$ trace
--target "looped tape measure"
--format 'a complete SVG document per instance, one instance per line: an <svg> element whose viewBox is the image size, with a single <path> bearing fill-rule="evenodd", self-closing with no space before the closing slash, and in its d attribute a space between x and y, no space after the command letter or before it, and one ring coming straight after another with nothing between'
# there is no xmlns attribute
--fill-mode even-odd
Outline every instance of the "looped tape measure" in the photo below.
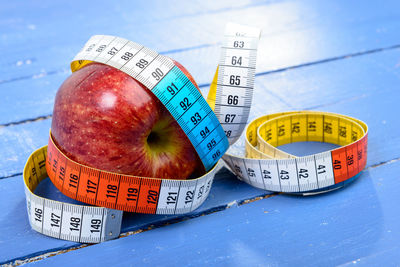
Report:
<svg viewBox="0 0 400 267"><path fill-rule="evenodd" d="M356 119L336 114L306 111L281 113L260 117L247 125L253 94L257 51L260 29L229 23L226 28L219 64L206 101L191 82L169 58L141 45L118 37L98 35L91 37L71 63L72 72L78 70L91 62L97 62L109 65L130 75L154 93L176 120L188 137L203 163L207 173L201 177L189 180L178 180L130 176L108 172L85 166L71 160L59 150L50 136L48 145L32 153L24 167L24 177L28 216L33 229L46 235L76 242L96 243L119 237L123 211L154 214L181 214L193 211L203 203L208 196L220 157L224 160L237 177L253 186L273 191L309 194L337 187L360 172L366 165L367 125ZM311 156L297 158L279 150L276 146L299 141L317 141L334 143L343 147ZM48 177L65 196L100 207L69 204L47 199L34 194L34 190L41 181ZM228 147L240 137L246 127L246 158L226 154ZM184 110L178 105L185 97L192 104Z"/></svg>
<svg viewBox="0 0 400 267"><path fill-rule="evenodd" d="M324 192L341 187L345 182L359 173L365 167L367 158L367 125L362 121L343 115L324 112L306 111L294 111L268 115L257 118L248 125L246 131L246 158L226 154L222 157L238 178L255 187L277 192L298 193L305 195ZM303 157L296 157L275 147L286 144L305 141L315 141L332 143L341 146L337 149Z"/></svg>

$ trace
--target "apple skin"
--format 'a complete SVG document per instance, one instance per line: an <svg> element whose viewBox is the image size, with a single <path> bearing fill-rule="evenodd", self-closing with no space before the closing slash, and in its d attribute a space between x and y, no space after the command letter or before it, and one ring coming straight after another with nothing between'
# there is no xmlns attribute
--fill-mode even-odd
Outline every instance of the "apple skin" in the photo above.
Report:
<svg viewBox="0 0 400 267"><path fill-rule="evenodd" d="M84 165L107 171L137 176L173 179L186 179L194 175L204 174L204 167L189 139L172 116L159 100L146 88L132 77L117 69L100 63L92 63L71 74L60 87L56 95L52 120L51 133L57 147L69 158ZM176 62L175 63L199 89L193 78L183 66Z"/></svg>

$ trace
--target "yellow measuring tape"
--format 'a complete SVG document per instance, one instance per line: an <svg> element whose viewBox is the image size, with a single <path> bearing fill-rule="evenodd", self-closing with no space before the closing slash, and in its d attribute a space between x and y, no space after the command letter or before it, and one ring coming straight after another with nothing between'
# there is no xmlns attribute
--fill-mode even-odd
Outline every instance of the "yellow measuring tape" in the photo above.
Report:
<svg viewBox="0 0 400 267"><path fill-rule="evenodd" d="M319 193L339 187L359 173L366 166L367 142L367 127L365 123L353 118L337 114L309 111L295 111L263 116L247 124L253 93L257 47L260 30L253 28L229 23L226 30L219 66L213 80L207 100L209 107L215 113L205 113L209 121L193 121L188 113L183 116L173 114L175 118L186 118L180 124L188 135L195 129L200 133L191 137L192 145L199 144L198 151L208 172L201 177L189 180L177 180L116 174L82 165L70 159L58 149L50 135L49 145L32 153L24 167L24 178L29 220L34 230L50 236L73 241L95 243L111 239L119 236L123 211L157 214L180 214L190 212L200 206L208 196L217 167L215 163L221 155L236 177L253 186L271 191L308 194ZM93 36L73 61L72 69L78 69L90 61L100 62L117 68L136 78L153 91L160 99L164 99L163 83L171 82L166 77L176 70L170 60L150 49L121 38L109 36ZM304 141L314 141L334 143L342 147L330 151L303 157L296 157L275 148L280 145ZM47 199L34 194L35 187L48 176L62 193L72 198L98 207L69 204ZM240 157L223 152L227 143L233 144L245 129L246 157ZM187 78L176 72L175 79L180 79L185 87ZM193 114L207 108L203 105L192 107ZM143 69L138 69L137 61L150 63ZM189 88L182 97L195 94L196 90ZM206 131L210 125L216 130ZM208 138L204 145L201 138ZM189 125L190 121L201 125ZM214 114L219 123L212 119ZM206 153L208 148L213 153Z"/></svg>

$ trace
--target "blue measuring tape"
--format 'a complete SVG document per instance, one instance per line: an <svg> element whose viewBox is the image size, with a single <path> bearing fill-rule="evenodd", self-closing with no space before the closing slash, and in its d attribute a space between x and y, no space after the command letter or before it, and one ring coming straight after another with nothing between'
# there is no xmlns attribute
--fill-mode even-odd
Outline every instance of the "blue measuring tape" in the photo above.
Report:
<svg viewBox="0 0 400 267"><path fill-rule="evenodd" d="M169 111L187 135L198 154L207 171L212 168L226 151L229 147L229 143L222 127L214 113L208 104L194 85L190 81L187 77L176 65L151 91L156 95ZM185 108L180 107L180 103L185 103Z"/></svg>
<svg viewBox="0 0 400 267"><path fill-rule="evenodd" d="M159 54L155 51L138 44L122 38L111 36L97 35L92 37L74 59L71 65L72 71L76 71L92 61L109 65L126 73L141 83L153 92L156 97L161 101L175 119L186 134L199 156L206 170L210 170L226 152L229 146L229 142L219 121L209 105L194 85L188 78L173 62L170 58Z"/></svg>

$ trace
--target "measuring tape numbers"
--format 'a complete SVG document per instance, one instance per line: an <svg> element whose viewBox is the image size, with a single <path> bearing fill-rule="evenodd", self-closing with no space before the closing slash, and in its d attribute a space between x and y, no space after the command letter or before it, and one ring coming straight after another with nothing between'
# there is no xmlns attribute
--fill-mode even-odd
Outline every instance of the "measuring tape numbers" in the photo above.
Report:
<svg viewBox="0 0 400 267"><path fill-rule="evenodd" d="M85 166L71 160L58 149L51 137L47 148L47 156L46 167L48 176L56 187L65 195L71 198L85 203L115 209L131 212L154 214L178 214L187 213L197 208L207 197L210 190L213 178L216 170L216 166L203 176L195 179L187 180L176 180L139 177L108 172Z"/></svg>
<svg viewBox="0 0 400 267"><path fill-rule="evenodd" d="M242 25L228 24L225 33L217 72L212 83L207 100L213 108L216 116L220 122L230 143L233 144L241 135L244 129L247 124L253 96L258 42L261 31L255 28L249 28Z"/></svg>

